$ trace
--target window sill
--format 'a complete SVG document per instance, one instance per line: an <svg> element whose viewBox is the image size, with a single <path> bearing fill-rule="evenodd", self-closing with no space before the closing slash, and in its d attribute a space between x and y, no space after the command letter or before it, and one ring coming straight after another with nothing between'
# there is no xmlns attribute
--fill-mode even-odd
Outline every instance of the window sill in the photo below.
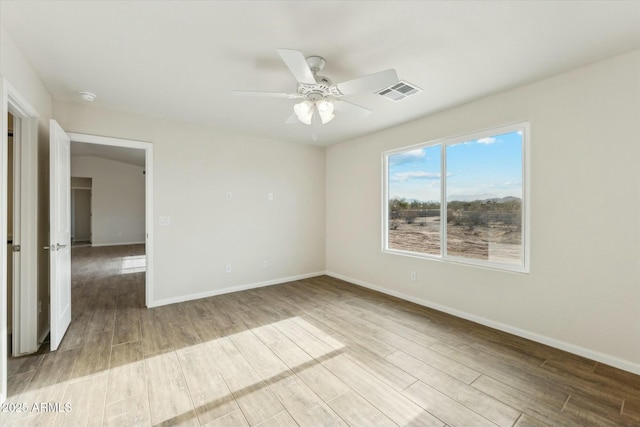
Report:
<svg viewBox="0 0 640 427"><path fill-rule="evenodd" d="M387 254L403 256L457 265L461 265L475 267L495 271L523 274L529 274L529 270L528 266L506 264L477 261L460 257L451 256L443 257L439 255L424 254L413 252L394 249L382 249L383 253Z"/></svg>

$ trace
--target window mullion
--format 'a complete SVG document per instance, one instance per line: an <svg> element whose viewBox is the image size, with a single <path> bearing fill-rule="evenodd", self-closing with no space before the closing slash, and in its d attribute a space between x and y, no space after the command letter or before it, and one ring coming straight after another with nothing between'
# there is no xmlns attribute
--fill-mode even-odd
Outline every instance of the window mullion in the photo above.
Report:
<svg viewBox="0 0 640 427"><path fill-rule="evenodd" d="M446 182L446 148L445 144L441 144L441 159L440 163L441 167L440 176L440 185L441 189L440 206L441 211L440 214L441 221L440 222L440 238L441 252L440 250L441 257L445 258L447 255L446 249L447 245L447 227Z"/></svg>

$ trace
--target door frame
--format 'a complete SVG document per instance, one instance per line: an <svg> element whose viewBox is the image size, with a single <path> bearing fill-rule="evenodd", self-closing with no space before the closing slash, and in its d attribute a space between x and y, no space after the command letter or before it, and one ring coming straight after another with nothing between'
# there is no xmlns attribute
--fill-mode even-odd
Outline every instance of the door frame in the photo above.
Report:
<svg viewBox="0 0 640 427"><path fill-rule="evenodd" d="M7 157L7 162L13 162L13 185L12 202L13 206L12 235L12 246L11 250L13 251L13 246L21 244L21 178L21 147L23 143L22 138L22 118L18 118L13 115L13 135L12 139L13 151L12 157ZM20 329L21 311L21 291L20 287L21 259L20 252L12 252L11 261L6 261L12 263L12 277L7 276L7 288L12 288L12 299L7 301L7 306L12 305L12 340L11 344L12 350L11 356L15 357L20 355L22 327ZM7 196L7 204L9 204L9 196ZM9 254L6 255L8 260Z"/></svg>
<svg viewBox="0 0 640 427"><path fill-rule="evenodd" d="M14 135L14 150L20 150L21 163L20 168L20 211L22 211L20 229L20 286L14 288L14 301L18 301L18 306L14 305L14 318L13 333L20 335L20 353L37 352L38 344L37 328L38 324L38 214L38 122L39 114L5 78L0 78L0 153L0 174L5 177L8 167L8 112L14 116L14 130L19 126ZM7 324L6 320L7 308L7 246L3 243L0 247L0 403L7 399ZM7 186L6 182L0 188L0 240L7 241ZM19 319L15 314L19 309Z"/></svg>
<svg viewBox="0 0 640 427"><path fill-rule="evenodd" d="M145 254L146 258L145 281L145 303L147 307L152 305L154 292L153 271L153 250L154 246L153 219L153 204L154 200L153 195L153 144L149 142L92 135L79 133L67 132L72 143L77 142L119 147L141 149L145 151Z"/></svg>

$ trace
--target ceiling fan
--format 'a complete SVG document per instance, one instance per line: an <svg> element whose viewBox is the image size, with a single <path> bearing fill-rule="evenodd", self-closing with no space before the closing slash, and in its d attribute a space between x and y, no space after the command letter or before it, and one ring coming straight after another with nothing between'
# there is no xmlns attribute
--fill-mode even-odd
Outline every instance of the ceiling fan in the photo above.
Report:
<svg viewBox="0 0 640 427"><path fill-rule="evenodd" d="M371 74L334 85L327 77L318 74L324 67L326 63L325 59L319 56L310 56L305 58L301 51L290 49L277 49L277 51L298 82L297 91L293 93L242 91L232 91L234 95L298 99L303 100L293 106L294 113L286 120L286 123L295 123L299 121L307 125L326 124L335 117L334 111L339 111L363 117L371 113L370 109L339 99L344 96L362 92L373 92L392 85L399 81L395 70L391 69Z"/></svg>

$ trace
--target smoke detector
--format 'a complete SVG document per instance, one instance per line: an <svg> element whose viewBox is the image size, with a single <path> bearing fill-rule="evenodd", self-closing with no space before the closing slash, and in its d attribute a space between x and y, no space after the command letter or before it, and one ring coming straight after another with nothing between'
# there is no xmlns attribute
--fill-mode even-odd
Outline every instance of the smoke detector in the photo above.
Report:
<svg viewBox="0 0 640 427"><path fill-rule="evenodd" d="M96 95L93 93L84 91L80 91L79 94L80 98L84 100L89 102L93 102L96 98Z"/></svg>

